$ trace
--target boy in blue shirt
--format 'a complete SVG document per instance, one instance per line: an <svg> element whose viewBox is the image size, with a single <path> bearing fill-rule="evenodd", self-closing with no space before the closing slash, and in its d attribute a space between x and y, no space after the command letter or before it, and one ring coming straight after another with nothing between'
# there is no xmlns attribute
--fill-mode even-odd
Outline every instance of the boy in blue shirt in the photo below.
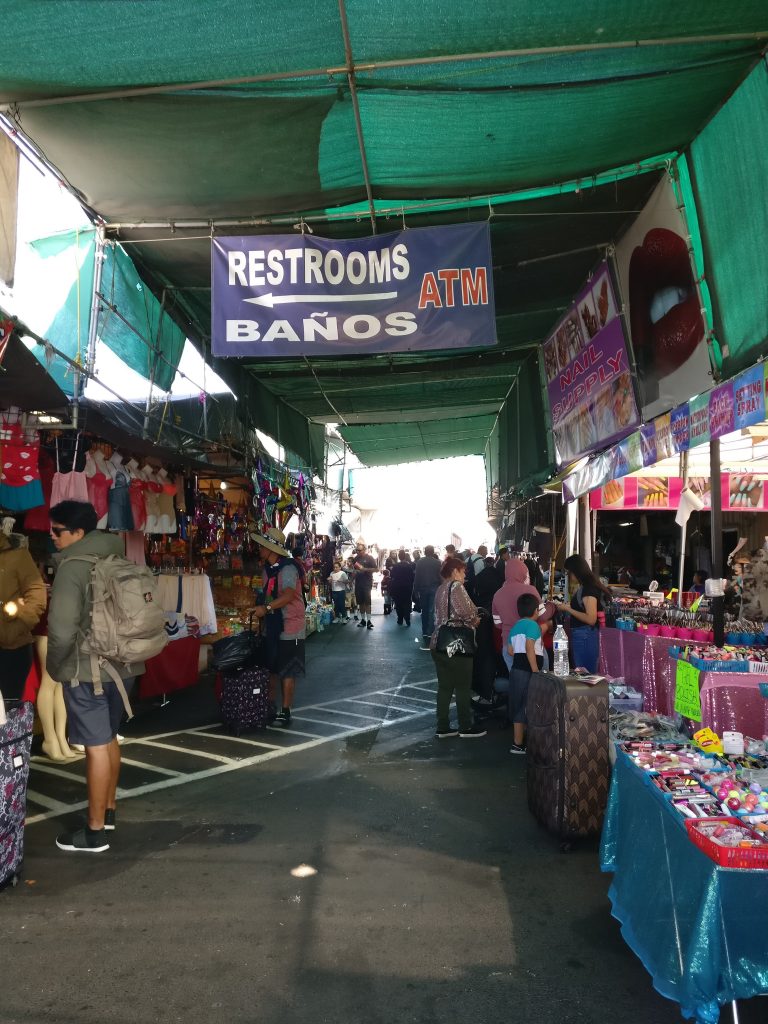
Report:
<svg viewBox="0 0 768 1024"><path fill-rule="evenodd" d="M508 711L509 719L513 726L513 743L509 753L520 754L525 753L525 737L527 721L526 708L528 689L531 673L541 671L544 654L542 640L542 630L537 620L540 615L539 600L532 594L525 593L518 598L517 607L520 618L511 629L509 634L507 650L512 659L510 673L508 699Z"/></svg>

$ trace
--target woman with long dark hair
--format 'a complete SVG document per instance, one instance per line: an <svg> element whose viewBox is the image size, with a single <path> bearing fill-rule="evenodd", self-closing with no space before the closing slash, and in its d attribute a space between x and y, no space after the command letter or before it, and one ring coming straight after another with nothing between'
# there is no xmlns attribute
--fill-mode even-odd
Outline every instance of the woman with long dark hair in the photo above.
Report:
<svg viewBox="0 0 768 1024"><path fill-rule="evenodd" d="M575 580L579 585L572 598L570 604L555 602L557 609L571 616L572 621L571 634L571 652L574 667L584 667L591 673L597 672L599 654L599 635L598 614L603 597L607 595L610 599L611 591L597 577L583 556L574 553L565 560L564 567L569 574L571 581Z"/></svg>

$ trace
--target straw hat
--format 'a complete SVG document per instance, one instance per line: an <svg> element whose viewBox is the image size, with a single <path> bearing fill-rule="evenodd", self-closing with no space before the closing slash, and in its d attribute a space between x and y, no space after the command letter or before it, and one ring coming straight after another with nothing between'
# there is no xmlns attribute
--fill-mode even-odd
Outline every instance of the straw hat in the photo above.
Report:
<svg viewBox="0 0 768 1024"><path fill-rule="evenodd" d="M273 527L267 530L266 535L261 535L254 533L250 534L251 539L259 545L279 555L290 557L290 553L285 547L285 543L286 539L284 533L278 529Z"/></svg>

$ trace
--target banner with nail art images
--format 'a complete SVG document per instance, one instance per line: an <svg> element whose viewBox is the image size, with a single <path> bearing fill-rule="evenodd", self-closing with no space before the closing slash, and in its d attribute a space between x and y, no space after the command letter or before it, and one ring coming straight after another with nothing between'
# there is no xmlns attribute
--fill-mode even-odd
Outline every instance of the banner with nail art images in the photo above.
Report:
<svg viewBox="0 0 768 1024"><path fill-rule="evenodd" d="M602 262L542 347L543 360L558 464L562 464L624 435L639 423L622 319L619 315L613 286L607 262Z"/></svg>
<svg viewBox="0 0 768 1024"><path fill-rule="evenodd" d="M606 485L645 466L651 471L654 465L681 452L690 450L730 433L765 422L768 403L768 362L748 369L732 380L723 383L643 425L620 442L592 457L588 464L564 479L563 484L564 501L569 502L597 488L604 490ZM738 489L731 490L731 482L723 490L723 508L763 511L766 507L762 479L753 475L741 475ZM618 498L593 507L677 507L672 503L664 505L663 496L651 493L651 505L617 504ZM709 505L708 480L705 505Z"/></svg>
<svg viewBox="0 0 768 1024"><path fill-rule="evenodd" d="M643 419L648 420L711 386L710 363L706 339L706 327L695 273L689 254L688 231L670 181L666 176L657 186L643 210L616 246L616 263L619 286L627 316L628 333L636 363Z"/></svg>
<svg viewBox="0 0 768 1024"><path fill-rule="evenodd" d="M682 478L649 475L630 477L610 481L590 493L590 507L594 510L674 510L678 508L683 485ZM721 499L723 509L750 512L763 512L768 510L768 478L754 474L734 474L722 473L721 478ZM711 508L711 483L709 477L688 477L687 485L703 503L704 510Z"/></svg>

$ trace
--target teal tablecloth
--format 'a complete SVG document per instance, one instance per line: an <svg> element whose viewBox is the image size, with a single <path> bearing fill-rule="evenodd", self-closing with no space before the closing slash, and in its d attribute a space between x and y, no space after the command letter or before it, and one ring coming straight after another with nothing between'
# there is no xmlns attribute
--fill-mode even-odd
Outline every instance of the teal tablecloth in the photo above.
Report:
<svg viewBox="0 0 768 1024"><path fill-rule="evenodd" d="M681 819L647 777L620 751L614 770L601 843L601 868L615 875L608 895L624 938L651 975L655 987L662 995L679 1003L684 1017L702 1024L717 1024L722 1004L768 992L768 871L729 870L719 867L690 842Z"/></svg>

